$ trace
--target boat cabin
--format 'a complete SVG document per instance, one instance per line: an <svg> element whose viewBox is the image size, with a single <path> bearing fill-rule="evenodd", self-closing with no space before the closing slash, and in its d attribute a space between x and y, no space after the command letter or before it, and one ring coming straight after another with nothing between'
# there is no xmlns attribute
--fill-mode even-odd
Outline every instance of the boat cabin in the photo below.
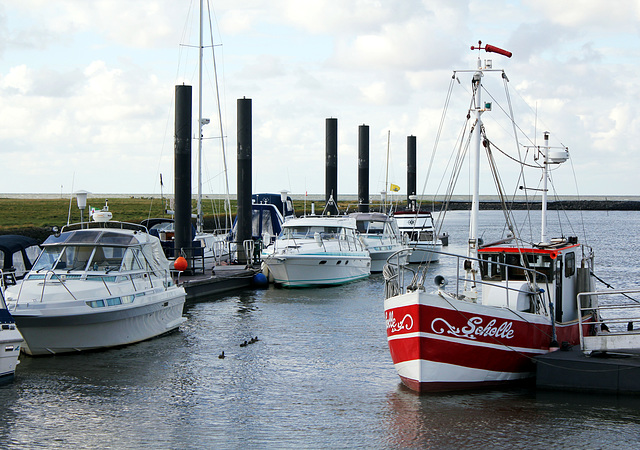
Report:
<svg viewBox="0 0 640 450"><path fill-rule="evenodd" d="M589 290L584 281L585 272L577 267L577 261L581 256L576 253L581 248L575 238L557 240L548 245L536 247L518 247L514 245L488 245L478 250L482 283L482 304L506 307L525 312L539 312L549 300L553 303L555 317L558 322L577 320L576 294ZM538 288L542 290L546 300L536 299L538 292L533 291L531 285L534 279Z"/></svg>
<svg viewBox="0 0 640 450"><path fill-rule="evenodd" d="M160 247L159 241L150 240L145 227L129 224L133 227L138 227L136 232L124 233L118 230L112 230L100 228L69 230L57 235L50 235L42 245L43 250L26 279L43 279L51 272L63 273L66 279L87 279L95 277L101 280L104 274L118 274L124 272L133 272L154 273L158 276L164 276L165 269L159 257Z"/></svg>
<svg viewBox="0 0 640 450"><path fill-rule="evenodd" d="M356 220L356 227L358 232L363 235L367 235L385 237L396 239L400 234L397 222L385 214L373 212L375 213L353 213L349 215Z"/></svg>

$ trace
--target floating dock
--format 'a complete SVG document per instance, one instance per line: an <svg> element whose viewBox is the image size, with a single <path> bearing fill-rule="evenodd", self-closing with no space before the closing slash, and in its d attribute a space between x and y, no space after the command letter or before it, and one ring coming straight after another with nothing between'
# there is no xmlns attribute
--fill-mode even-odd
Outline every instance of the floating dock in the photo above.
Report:
<svg viewBox="0 0 640 450"><path fill-rule="evenodd" d="M252 266L232 265L222 265L216 266L212 273L189 275L182 275L175 281L184 287L186 292L186 302L189 303L200 301L208 297L225 293L236 290L252 288L254 275L260 271Z"/></svg>
<svg viewBox="0 0 640 450"><path fill-rule="evenodd" d="M640 294L640 290L615 290L580 293L578 297L578 303L580 330L580 345L571 347L565 345L559 350L536 357L537 364L536 375L536 387L544 389L565 390L620 394L640 394L640 332L638 325L640 321L640 301L632 296ZM593 325L598 331L593 335L583 335L583 318L591 314L594 318ZM598 302L583 302L581 297L597 296Z"/></svg>
<svg viewBox="0 0 640 450"><path fill-rule="evenodd" d="M622 394L640 394L640 355L624 353L600 352L593 352L588 356L578 347L574 347L568 350L560 350L537 357L536 387L543 389Z"/></svg>

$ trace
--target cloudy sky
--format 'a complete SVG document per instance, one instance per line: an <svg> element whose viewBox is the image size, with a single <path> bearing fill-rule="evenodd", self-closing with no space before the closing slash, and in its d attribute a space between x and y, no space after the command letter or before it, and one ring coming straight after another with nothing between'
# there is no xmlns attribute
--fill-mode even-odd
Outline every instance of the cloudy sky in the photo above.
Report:
<svg viewBox="0 0 640 450"><path fill-rule="evenodd" d="M236 101L242 97L253 99L253 191L324 194L325 118L339 119L338 190L346 194L357 193L358 125L370 126L370 192L380 193L387 179L406 192L406 136L417 135L419 193L425 181L453 69L473 69L479 52L469 50L478 40L513 51L512 59L492 54L494 68L505 68L514 102L527 104L540 140L542 131L552 132L552 145L568 145L572 159L552 174L559 194L574 195L638 195L640 163L640 2L624 0L565 2L554 0L315 0L223 0L212 2L211 14L230 190L236 192ZM12 0L0 3L0 193L55 193L83 189L96 193L160 194L159 174L163 175L165 193L173 191L173 131L174 85L197 83L198 1L178 0ZM223 193L225 181L211 47L205 48L204 115L212 120L204 129L204 193ZM450 148L438 148L426 188L428 193L443 192L443 172L450 159ZM443 131L442 144L452 143L466 113L467 97L451 105L452 131ZM470 86L461 74L459 88L466 97ZM485 182L482 193L493 194L492 182ZM211 42L207 17L205 46ZM516 183L508 173L502 177L506 184ZM386 156L389 135L389 166Z"/></svg>

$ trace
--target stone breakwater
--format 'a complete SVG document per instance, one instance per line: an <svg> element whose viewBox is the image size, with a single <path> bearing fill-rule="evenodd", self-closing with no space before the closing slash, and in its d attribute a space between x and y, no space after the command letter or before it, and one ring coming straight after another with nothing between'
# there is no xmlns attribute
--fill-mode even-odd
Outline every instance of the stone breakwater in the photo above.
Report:
<svg viewBox="0 0 640 450"><path fill-rule="evenodd" d="M547 210L567 210L600 211L640 211L640 200L563 200L548 202ZM541 210L541 202L524 202L518 201L516 202L507 202L507 206L511 209L516 210L524 210L528 209L537 210ZM449 210L468 210L471 206L471 202L453 201L449 205ZM500 210L502 207L501 203L492 201L493 202L480 202L480 210ZM440 208L433 208L437 211Z"/></svg>

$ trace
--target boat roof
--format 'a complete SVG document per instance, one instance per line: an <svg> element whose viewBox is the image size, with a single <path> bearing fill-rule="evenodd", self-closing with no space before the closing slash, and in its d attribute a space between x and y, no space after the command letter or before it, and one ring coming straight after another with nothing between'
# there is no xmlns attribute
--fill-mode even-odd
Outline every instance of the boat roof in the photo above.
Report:
<svg viewBox="0 0 640 450"><path fill-rule="evenodd" d="M410 216L425 217L429 217L433 214L429 211L417 211L407 210L403 210L401 211L394 211L393 214L395 216Z"/></svg>
<svg viewBox="0 0 640 450"><path fill-rule="evenodd" d="M327 226L349 228L356 229L356 221L354 218L347 216L313 216L304 216L290 219L283 224L283 228L287 227L302 226L315 226L322 227Z"/></svg>
<svg viewBox="0 0 640 450"><path fill-rule="evenodd" d="M26 236L16 235L0 235L0 251L11 254L15 253L22 250L40 244L37 240Z"/></svg>
<svg viewBox="0 0 640 450"><path fill-rule="evenodd" d="M2 252L4 256L3 260L0 260L0 268L4 270L12 268L13 264L13 255L30 247L37 246L39 245L39 241L30 237L19 235L0 235L0 252ZM30 262L25 261L26 264L30 264Z"/></svg>
<svg viewBox="0 0 640 450"><path fill-rule="evenodd" d="M128 246L142 244L146 243L150 241L150 236L145 227L141 225L122 222L89 222L81 224L75 224L64 227L61 233L49 236L41 246L62 245L91 245Z"/></svg>
<svg viewBox="0 0 640 450"><path fill-rule="evenodd" d="M387 222L391 220L390 217L383 213L377 212L355 212L349 214L349 217L352 217L357 220L364 221L376 221Z"/></svg>
<svg viewBox="0 0 640 450"><path fill-rule="evenodd" d="M557 256L558 252L562 252L572 248L578 247L581 245L577 243L569 243L565 241L556 245L552 244L536 247L509 245L504 245L500 244L481 247L478 250L479 253L518 253L541 254L546 254L554 260Z"/></svg>

